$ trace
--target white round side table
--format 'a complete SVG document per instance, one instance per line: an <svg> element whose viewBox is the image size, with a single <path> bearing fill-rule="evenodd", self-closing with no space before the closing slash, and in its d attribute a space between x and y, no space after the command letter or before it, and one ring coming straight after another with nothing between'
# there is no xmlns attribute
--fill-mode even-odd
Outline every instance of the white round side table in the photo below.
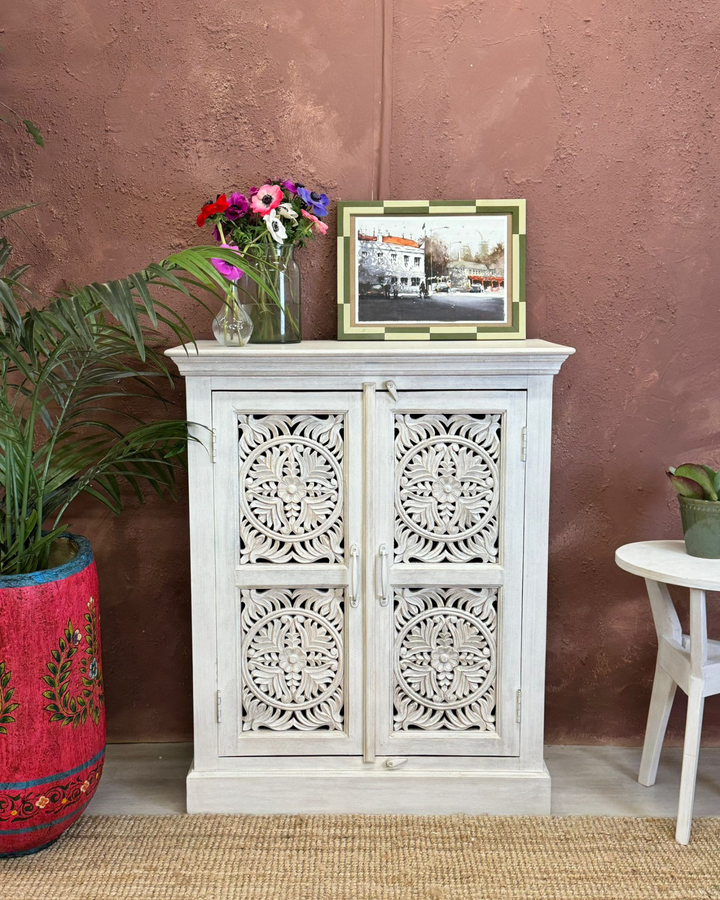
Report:
<svg viewBox="0 0 720 900"><path fill-rule="evenodd" d="M658 653L647 726L638 779L641 784L650 786L655 783L660 753L677 685L688 695L688 703L676 835L677 842L688 844L690 836L701 731L705 697L720 693L720 642L707 640L705 591L720 590L720 560L711 560L688 556L683 541L650 541L625 545L616 550L615 559L618 566L645 579L658 640ZM679 620L668 589L669 584L690 588L690 635L683 635Z"/></svg>

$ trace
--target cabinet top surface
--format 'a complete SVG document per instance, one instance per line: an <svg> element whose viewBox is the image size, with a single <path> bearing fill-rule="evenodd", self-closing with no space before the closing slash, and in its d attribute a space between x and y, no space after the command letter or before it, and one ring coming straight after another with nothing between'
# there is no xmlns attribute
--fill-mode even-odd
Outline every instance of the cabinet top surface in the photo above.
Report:
<svg viewBox="0 0 720 900"><path fill-rule="evenodd" d="M457 378L474 375L496 376L515 375L555 375L575 349L537 339L532 340L471 342L467 341L398 342L362 341L310 341L289 345L248 345L244 347L224 347L214 341L204 340L166 350L183 376L233 379L237 377L262 379L301 376L323 382L341 376L348 379L371 377L391 378L432 376Z"/></svg>
<svg viewBox="0 0 720 900"><path fill-rule="evenodd" d="M350 341L314 340L285 345L271 344L251 344L244 347L225 347L212 340L200 340L194 344L185 344L166 350L164 354L178 361L192 357L210 360L245 360L265 358L280 359L296 359L326 357L359 357L369 359L404 357L418 357L429 354L456 357L486 357L490 356L519 357L529 356L534 357L550 356L556 358L566 358L575 352L574 348L538 339L528 339L515 341Z"/></svg>
<svg viewBox="0 0 720 900"><path fill-rule="evenodd" d="M250 377L263 379L302 376L324 382L328 379L368 377L399 378L405 376L463 377L473 375L555 375L575 349L537 339L512 341L433 341L429 342L341 341L306 341L292 345L252 344L242 347L225 347L212 340L204 340L175 347L166 351L184 376L218 378Z"/></svg>

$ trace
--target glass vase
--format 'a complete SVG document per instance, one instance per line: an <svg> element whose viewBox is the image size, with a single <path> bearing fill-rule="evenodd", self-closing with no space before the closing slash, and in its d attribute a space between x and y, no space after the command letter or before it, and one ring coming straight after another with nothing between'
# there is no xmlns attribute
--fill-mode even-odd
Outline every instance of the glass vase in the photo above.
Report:
<svg viewBox="0 0 720 900"><path fill-rule="evenodd" d="M296 343L301 341L301 281L299 268L294 258L292 246L266 246L261 248L255 248L252 256L246 257L254 272L264 284L259 285L246 275L242 278L243 302L248 304L248 309L254 325L251 339L251 343Z"/></svg>
<svg viewBox="0 0 720 900"><path fill-rule="evenodd" d="M233 284L231 289L225 301L213 321L213 331L216 341L225 346L243 346L247 344L253 332L254 324L244 305L240 303L240 298L237 284Z"/></svg>

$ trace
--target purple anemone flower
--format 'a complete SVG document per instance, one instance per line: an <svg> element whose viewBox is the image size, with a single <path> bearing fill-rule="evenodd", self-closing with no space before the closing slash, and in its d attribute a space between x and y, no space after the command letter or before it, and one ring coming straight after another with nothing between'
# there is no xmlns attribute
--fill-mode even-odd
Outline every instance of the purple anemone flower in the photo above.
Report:
<svg viewBox="0 0 720 900"><path fill-rule="evenodd" d="M249 210L249 203L246 197L242 193L234 192L228 198L229 205L224 215L229 220L234 221L242 217Z"/></svg>
<svg viewBox="0 0 720 900"><path fill-rule="evenodd" d="M236 282L244 275L243 270L224 260L214 258L210 260L215 269L231 282ZM238 247L234 245L223 243L220 247L227 249L238 251Z"/></svg>
<svg viewBox="0 0 720 900"><path fill-rule="evenodd" d="M296 184L289 180L285 180L280 182L281 187L285 190L294 195L298 193Z"/></svg>
<svg viewBox="0 0 720 900"><path fill-rule="evenodd" d="M323 217L327 215L328 211L329 198L326 194L313 191L311 192L301 186L297 186L297 193L308 208L313 214L319 217Z"/></svg>

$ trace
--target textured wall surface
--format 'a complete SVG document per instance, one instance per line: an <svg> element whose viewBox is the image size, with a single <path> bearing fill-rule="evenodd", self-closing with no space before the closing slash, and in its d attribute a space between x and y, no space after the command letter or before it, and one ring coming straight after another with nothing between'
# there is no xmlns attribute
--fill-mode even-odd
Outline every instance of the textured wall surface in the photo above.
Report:
<svg viewBox="0 0 720 900"><path fill-rule="evenodd" d="M4 9L0 96L40 124L47 138L42 151L6 130L2 133L1 205L41 201L11 233L22 255L36 265L35 283L42 289L120 275L198 239L193 222L199 205L220 189L287 172L342 199L524 196L528 199L528 334L570 344L578 349L557 380L550 566L547 732L550 742L638 742L643 732L654 658L653 629L641 581L615 569L612 550L623 541L680 536L679 516L663 475L664 465L694 459L720 465L718 258L720 155L718 136L720 7L709 0L610 2L591 0L309 0L280 4L263 0L154 0L27 0ZM187 506L151 503L118 519L89 505L75 509L73 526L93 540L101 576L110 739L185 739L191 732ZM303 251L305 338L335 336L334 242L330 236ZM705 741L720 743L720 700L707 703ZM198 336L210 336L206 313L185 307ZM682 698L670 724L676 738L682 725ZM720 632L720 615L709 621Z"/></svg>

